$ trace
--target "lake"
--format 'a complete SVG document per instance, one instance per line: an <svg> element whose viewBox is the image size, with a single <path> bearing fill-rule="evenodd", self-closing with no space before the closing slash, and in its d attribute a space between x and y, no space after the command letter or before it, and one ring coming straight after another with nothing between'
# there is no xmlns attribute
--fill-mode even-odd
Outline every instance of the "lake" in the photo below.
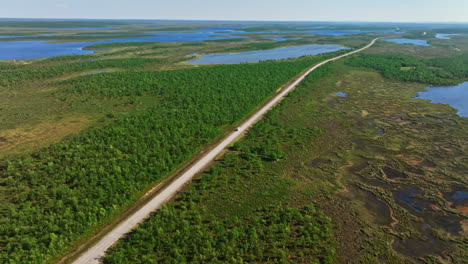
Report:
<svg viewBox="0 0 468 264"><path fill-rule="evenodd" d="M427 41L423 40L413 39L400 38L398 39L383 39L384 41L393 42L399 44L410 44L422 46L430 46L430 45Z"/></svg>
<svg viewBox="0 0 468 264"><path fill-rule="evenodd" d="M276 38L272 38L270 39L276 41L280 41L293 40L299 39L301 38L291 37L278 37Z"/></svg>
<svg viewBox="0 0 468 264"><path fill-rule="evenodd" d="M144 32L145 36L122 38L113 34L103 34L71 35L84 37L91 36L114 36L117 38L106 40L87 42L61 43L56 43L48 41L28 40L19 40L5 41L9 38L16 37L38 37L36 36L0 36L4 41L0 41L0 60L18 60L44 58L63 55L76 55L93 53L89 50L82 50L87 46L97 44L127 42L184 42L188 41L197 42L210 40L247 38L242 36L235 36L232 34L272 34L293 33L312 34L334 36L339 36L363 33L397 33L393 30L374 30L370 31L354 30L314 29L310 29L294 31L288 30L265 32L249 32L243 31L244 27L201 27L195 30L171 31L164 31ZM92 30L103 29L114 30L118 28L109 27L107 28L57 28L53 30ZM293 38L286 38L276 35L272 35L273 40L278 41L282 41ZM281 59L286 57L281 57L277 58L274 56L271 58L261 58L253 59L254 61L270 59ZM305 55L315 55L313 54L302 54ZM132 35L130 34L120 34L123 35ZM298 57L294 55L291 57Z"/></svg>
<svg viewBox="0 0 468 264"><path fill-rule="evenodd" d="M116 30L120 28L114 27L77 27L75 28L48 28L48 30L58 30L56 31L63 30Z"/></svg>
<svg viewBox="0 0 468 264"><path fill-rule="evenodd" d="M468 82L465 82L457 86L437 87L426 87L427 91L423 92L418 92L416 99L424 99L429 100L433 103L449 104L452 107L458 110L457 114L463 117L468 117Z"/></svg>
<svg viewBox="0 0 468 264"><path fill-rule="evenodd" d="M396 34L401 33L394 30L310 30L308 32L320 35L333 36L342 36L355 34L372 33L392 33Z"/></svg>
<svg viewBox="0 0 468 264"><path fill-rule="evenodd" d="M64 55L80 55L93 53L93 50L83 50L84 45L90 45L85 43L49 43L46 41L4 41L0 43L0 60L17 60L26 59L41 58L57 56Z"/></svg>
<svg viewBox="0 0 468 264"><path fill-rule="evenodd" d="M64 55L79 55L93 53L93 50L83 50L84 47L96 44L130 42L175 42L192 41L196 42L209 40L226 39L244 38L246 37L235 36L231 36L229 32L222 33L211 30L200 30L196 31L163 31L151 33L155 35L141 37L127 38L119 38L107 40L88 42L60 43L45 41L36 41L32 40L18 41L0 41L0 60L18 60L42 58Z"/></svg>
<svg viewBox="0 0 468 264"><path fill-rule="evenodd" d="M393 30L354 30L350 29L350 30L327 29L312 30L304 29L299 29L297 30L291 30L269 31L248 32L236 31L234 32L236 33L247 34L274 34L295 33L299 33L303 34L306 33L310 33L315 35L336 36L342 36L356 34L370 33L393 34L400 34L404 32L400 32Z"/></svg>
<svg viewBox="0 0 468 264"><path fill-rule="evenodd" d="M441 39L450 39L452 35L453 36L456 36L460 34L447 34L437 33L436 36L436 38Z"/></svg>
<svg viewBox="0 0 468 264"><path fill-rule="evenodd" d="M215 54L201 55L201 58L189 61L190 64L203 64L226 63L233 64L247 62L256 62L268 60L275 60L291 58L333 52L347 48L337 45L322 45L315 44L311 45L306 45L285 47L267 50L259 50L237 53L219 53Z"/></svg>

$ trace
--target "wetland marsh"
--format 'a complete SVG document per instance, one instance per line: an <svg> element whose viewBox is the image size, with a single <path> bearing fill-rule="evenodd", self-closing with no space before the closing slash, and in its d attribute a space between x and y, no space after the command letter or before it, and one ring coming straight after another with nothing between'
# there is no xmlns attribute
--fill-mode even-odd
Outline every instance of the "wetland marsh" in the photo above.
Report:
<svg viewBox="0 0 468 264"><path fill-rule="evenodd" d="M437 32L458 32L449 28L436 32L428 26L414 25L369 25L323 23L275 24L244 22L115 22L26 22L4 23L0 22L0 46L17 46L17 53L33 57L39 54L47 58L0 61L0 225L0 263L53 262L112 221L171 173L209 146L216 137L235 130L240 120L280 90L282 85L307 68L331 56L361 47L376 37L410 39L414 45L403 45L381 40L364 53L328 64L313 73L263 119L255 125L172 201L107 253L106 263L133 263L141 260L179 262L234 259L239 262L348 263L463 263L468 257L467 239L468 235L468 120L465 116L468 71L468 39L465 33L444 40ZM215 58L210 63L237 63L224 65L203 65L194 54L202 54L200 60ZM27 48L31 45L52 47L39 51L31 46L31 54L19 50L20 44ZM72 51L87 54L58 56Z"/></svg>

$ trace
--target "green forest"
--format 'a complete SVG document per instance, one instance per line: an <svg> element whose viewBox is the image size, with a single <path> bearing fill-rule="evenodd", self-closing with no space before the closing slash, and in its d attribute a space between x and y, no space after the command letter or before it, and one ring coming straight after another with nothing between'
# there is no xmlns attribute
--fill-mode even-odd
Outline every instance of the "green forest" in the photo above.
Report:
<svg viewBox="0 0 468 264"><path fill-rule="evenodd" d="M419 59L408 55L372 54L361 54L346 61L347 65L359 67L367 67L378 71L385 77L401 81L416 82L437 85L446 85L455 84L468 77L468 54L445 58Z"/></svg>
<svg viewBox="0 0 468 264"><path fill-rule="evenodd" d="M99 59L92 59L76 62L53 65L44 65L44 62L53 61L59 59L50 60L52 59L46 60L41 63L37 63L37 65L31 65L27 66L23 65L0 64L0 88L16 86L27 81L38 80L60 76L66 74L87 70L97 70L105 68L113 68L113 67L121 69L132 70L151 65L155 65L162 63L161 59L147 58L122 58L120 59L107 59L103 60ZM65 60L66 59L74 58L76 56L64 56L68 58L57 57Z"/></svg>
<svg viewBox="0 0 468 264"><path fill-rule="evenodd" d="M133 115L111 116L115 121L100 129L87 129L78 136L29 154L8 157L0 160L0 186L3 195L0 207L0 263L41 263L62 253L74 241L97 227L100 222L111 217L123 207L136 199L141 190L163 178L200 150L202 146L221 134L222 128L231 126L253 110L282 85L308 67L328 57L318 56L302 58L296 61L270 62L197 68L169 71L117 72L78 77L63 83L68 86L55 95L66 101L70 98L95 98L123 97L150 94L160 96L161 100L145 112ZM273 159L282 153L268 153Z"/></svg>
<svg viewBox="0 0 468 264"><path fill-rule="evenodd" d="M292 208L284 208L280 206L273 206L259 210L252 216L240 219L236 217L226 220L218 221L213 214L205 219L199 209L194 209L188 202L183 205L170 205L163 208L148 221L142 225L114 248L110 252L103 263L250 263L332 263L334 253L332 236L331 219L316 211L313 205L300 210Z"/></svg>
<svg viewBox="0 0 468 264"><path fill-rule="evenodd" d="M285 145L290 145L293 149L319 138L322 134L321 130L315 126L299 129L293 128L281 121L280 114L288 103L294 103L300 95L294 92L269 112L266 117L253 126L246 138L236 142L224 156L198 179L174 202L161 209L152 217L121 241L107 253L104 263L289 263L335 263L335 243L331 219L325 215L312 204L304 207L288 205L289 187L295 184L289 180L279 177L267 168L284 159L288 159L287 153L282 150ZM331 72L330 67L324 66L307 76L307 82L315 81Z"/></svg>

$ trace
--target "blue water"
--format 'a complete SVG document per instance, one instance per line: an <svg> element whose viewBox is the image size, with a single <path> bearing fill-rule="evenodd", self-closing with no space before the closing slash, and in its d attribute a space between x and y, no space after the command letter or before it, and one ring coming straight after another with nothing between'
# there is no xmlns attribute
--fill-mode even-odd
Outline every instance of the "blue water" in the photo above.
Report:
<svg viewBox="0 0 468 264"><path fill-rule="evenodd" d="M83 50L84 47L96 44L131 42L173 42L192 41L196 42L209 40L243 38L238 36L232 36L228 33L218 33L208 30L202 30L198 31L190 31L170 32L168 31L156 32L158 35L143 37L125 38L105 40L90 42L64 43L56 43L44 41L0 41L0 60L17 60L43 58L64 55L79 55L92 53L94 51L88 50Z"/></svg>
<svg viewBox="0 0 468 264"><path fill-rule="evenodd" d="M23 36L0 36L0 40L2 38L12 38L25 37Z"/></svg>
<svg viewBox="0 0 468 264"><path fill-rule="evenodd" d="M335 36L342 36L355 34L370 33L388 33L399 34L403 32L398 32L394 30L334 30L336 29L323 30L319 29L319 30L315 29L311 30L306 29L304 30L288 30L274 31L250 32L246 32L238 31L238 33L247 34L252 34L273 33L277 34L286 33L310 33L318 35Z"/></svg>
<svg viewBox="0 0 468 264"><path fill-rule="evenodd" d="M463 117L468 117L468 81L457 86L437 87L426 87L427 91L425 92L418 92L416 99L424 99L429 100L433 103L449 104L452 107L458 110L457 114Z"/></svg>
<svg viewBox="0 0 468 264"><path fill-rule="evenodd" d="M49 43L46 41L4 41L0 43L0 60L17 60L24 59L41 58L57 56L64 55L80 55L93 53L93 50L83 50L82 48L88 44L84 43Z"/></svg>
<svg viewBox="0 0 468 264"><path fill-rule="evenodd" d="M48 28L48 30L58 30L56 31L63 30L116 30L120 28L112 27L78 27L76 28Z"/></svg>
<svg viewBox="0 0 468 264"><path fill-rule="evenodd" d="M428 41L423 40L413 39L408 39L403 38L399 39L383 39L383 40L400 44L410 44L422 46L430 46L430 44L426 42Z"/></svg>
<svg viewBox="0 0 468 264"><path fill-rule="evenodd" d="M452 198L456 200L458 202L468 202L468 192L460 191L455 192L452 196Z"/></svg>
<svg viewBox="0 0 468 264"><path fill-rule="evenodd" d="M283 41L288 40L288 38L280 37L276 38L271 38L271 40L278 41Z"/></svg>
<svg viewBox="0 0 468 264"><path fill-rule="evenodd" d="M267 50L259 50L237 53L222 53L205 55L201 55L201 58L190 61L187 63L194 64L232 63L255 62L269 60L275 60L299 57L309 55L314 55L338 51L338 50L347 49L338 45L312 45L306 45L285 47Z"/></svg>
<svg viewBox="0 0 468 264"><path fill-rule="evenodd" d="M280 37L276 38L271 38L271 40L279 41L283 41L290 40L301 39L299 38L293 38L283 37Z"/></svg>
<svg viewBox="0 0 468 264"><path fill-rule="evenodd" d="M419 199L415 198L414 199L415 193L416 192L409 191L407 192L396 192L395 195L397 200L402 201L417 211L421 212L424 208L425 207L420 204L421 203Z"/></svg>
<svg viewBox="0 0 468 264"><path fill-rule="evenodd" d="M335 93L334 94L340 97L347 97L348 96L347 93L339 92Z"/></svg>
<svg viewBox="0 0 468 264"><path fill-rule="evenodd" d="M207 30L231 30L229 31L243 29L246 27L219 27L213 26L215 27L198 27L196 28Z"/></svg>
<svg viewBox="0 0 468 264"><path fill-rule="evenodd" d="M437 33L436 36L436 38L441 39L450 39L452 35L453 36L456 36L460 34L447 34Z"/></svg>
<svg viewBox="0 0 468 264"><path fill-rule="evenodd" d="M56 34L42 34L40 35L23 35L7 36L0 36L0 39L15 38L32 38L44 36L52 36Z"/></svg>
<svg viewBox="0 0 468 264"><path fill-rule="evenodd" d="M323 29L328 27L322 26L314 26L312 27L307 27L304 29Z"/></svg>
<svg viewBox="0 0 468 264"><path fill-rule="evenodd" d="M85 37L89 36L93 37L102 36L124 36L141 35L156 35L154 34L143 33L137 34L127 34L124 33L120 34L84 34L70 35L68 36L79 37Z"/></svg>
<svg viewBox="0 0 468 264"><path fill-rule="evenodd" d="M371 33L401 33L394 30L311 30L307 32L309 32L314 33L319 35L336 36L342 36L354 34Z"/></svg>
<svg viewBox="0 0 468 264"><path fill-rule="evenodd" d="M177 31L158 31L146 33L148 36L121 38L90 42L68 43L55 43L43 41L0 41L0 60L13 60L32 59L74 54L75 55L93 53L89 50L83 50L84 47L96 44L127 42L180 42L191 41L196 42L209 40L246 38L241 36L234 36L231 34L260 34L265 33L269 34L290 33L308 33L333 36L339 36L362 33L368 33L372 32L379 33L398 33L393 30L376 30L372 31L350 30L334 30L308 29L300 31L251 32L242 31L243 27L201 27L197 30ZM330 52L338 50L333 48L330 50L308 53L310 50L305 53L290 54L285 51L285 56L275 57L277 56L268 57L267 53L261 55L262 57L255 58L249 57L248 62L261 60L274 59L279 59ZM94 28L88 27L82 27L80 28L55 28L50 30L106 30L119 29L114 27L99 27ZM272 35L276 41L283 41L290 38L282 38L277 35ZM0 36L0 39L4 39L21 36ZM111 36L102 34L91 34L87 36ZM24 36L25 37L38 37L36 36ZM75 35L78 36L85 36L87 35ZM227 62L230 63L239 63L237 62ZM256 56L252 54L248 56ZM239 57L239 55L233 57Z"/></svg>

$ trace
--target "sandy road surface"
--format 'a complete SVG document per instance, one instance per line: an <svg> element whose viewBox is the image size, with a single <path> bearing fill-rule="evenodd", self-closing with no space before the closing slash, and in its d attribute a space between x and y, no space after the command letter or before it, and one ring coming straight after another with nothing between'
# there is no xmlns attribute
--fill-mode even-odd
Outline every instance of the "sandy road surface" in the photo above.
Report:
<svg viewBox="0 0 468 264"><path fill-rule="evenodd" d="M376 38L369 44L362 48L343 55L326 60L314 66L301 75L298 79L284 89L279 93L270 101L260 109L241 125L238 130L234 131L230 134L211 150L190 167L171 183L167 185L165 189L161 190L158 194L140 209L119 224L102 238L98 243L91 247L76 260L73 264L82 264L99 263L106 250L119 240L122 237L133 229L153 212L161 207L165 203L176 195L176 194L183 186L191 181L192 177L201 171L211 163L225 148L231 144L244 132L251 126L259 120L274 106L279 103L281 99L294 89L310 72L327 63L356 53L368 48L374 44L378 38Z"/></svg>

